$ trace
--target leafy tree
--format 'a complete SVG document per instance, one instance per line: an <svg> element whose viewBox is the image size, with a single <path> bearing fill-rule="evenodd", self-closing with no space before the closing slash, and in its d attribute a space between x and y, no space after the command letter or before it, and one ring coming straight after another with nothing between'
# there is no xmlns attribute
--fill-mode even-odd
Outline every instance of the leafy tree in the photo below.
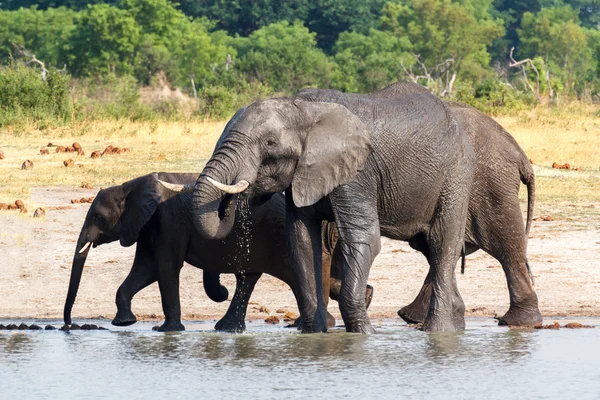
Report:
<svg viewBox="0 0 600 400"><path fill-rule="evenodd" d="M297 19L303 20L307 17L309 0L238 0L234 1L228 0L179 0L182 11L188 15L196 17L206 17L216 22L216 27L232 34L239 34L245 36L262 27L278 21L284 21L292 22Z"/></svg>
<svg viewBox="0 0 600 400"><path fill-rule="evenodd" d="M329 87L330 74L334 66L327 58L323 52L316 47L315 34L311 32L298 21L293 24L283 21L266 26L254 32L247 38L238 38L236 45L239 56L236 68L247 75L250 79L269 83L275 90L291 92L307 86Z"/></svg>
<svg viewBox="0 0 600 400"><path fill-rule="evenodd" d="M595 66L592 57L592 51L588 45L588 36L586 30L579 25L578 12L569 6L554 8L545 8L536 14L526 12L523 16L521 27L518 31L521 45L518 50L519 56L532 58L539 56L543 59L550 74L559 78L567 91L575 90L577 77L582 78L589 75Z"/></svg>
<svg viewBox="0 0 600 400"><path fill-rule="evenodd" d="M393 82L405 78L401 65L404 64L409 66L415 61L406 51L411 47L410 43L406 37L398 37L392 33L372 29L367 36L356 32L342 32L334 48L334 58L339 68L335 75L332 85L338 89L350 92L368 92L380 89Z"/></svg>
<svg viewBox="0 0 600 400"><path fill-rule="evenodd" d="M84 75L105 74L115 72L121 74L126 74L132 72L132 63L134 55L134 51L140 40L140 27L128 11L104 4L93 6L82 12L72 36L70 44L71 68L76 75Z"/></svg>
<svg viewBox="0 0 600 400"><path fill-rule="evenodd" d="M413 79L421 78L430 86L439 86L435 90L443 94L451 94L453 81L457 78L472 80L482 79L490 62L490 56L486 47L504 33L501 21L493 19L487 11L492 1L470 1L454 2L450 0L403 0L396 3L387 3L381 21L384 30L393 32L397 37L405 37L410 41L412 53L416 63L414 72L409 72Z"/></svg>
<svg viewBox="0 0 600 400"><path fill-rule="evenodd" d="M316 0L311 2L311 6L305 20L305 24L311 31L316 33L316 38L318 46L327 52L331 51L338 37L343 32L354 31L368 35L369 30L378 26L378 21L381 15L385 0Z"/></svg>
<svg viewBox="0 0 600 400"><path fill-rule="evenodd" d="M74 26L75 12L66 8L50 9L42 12L34 7L21 9L14 11L0 11L0 59L6 60L10 55L15 53L15 45L19 45L35 54L37 58L44 62L48 68L52 66L60 68L67 62L65 50Z"/></svg>
<svg viewBox="0 0 600 400"><path fill-rule="evenodd" d="M101 3L110 4L115 4L119 0L2 0L0 3L0 9L12 10L16 10L20 8L26 8L34 6L41 10L45 10L49 8L56 8L62 6L78 10L86 8L88 5Z"/></svg>

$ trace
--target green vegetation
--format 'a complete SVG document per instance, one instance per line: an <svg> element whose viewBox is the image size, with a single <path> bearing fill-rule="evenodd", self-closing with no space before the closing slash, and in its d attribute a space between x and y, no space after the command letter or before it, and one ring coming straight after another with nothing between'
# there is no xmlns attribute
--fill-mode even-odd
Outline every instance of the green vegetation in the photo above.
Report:
<svg viewBox="0 0 600 400"><path fill-rule="evenodd" d="M0 0L0 75L0 82L7 91L0 93L0 124L5 125L48 119L58 122L74 119L127 118L134 120L226 117L243 104L274 93L288 94L307 86L362 92L375 90L396 81L410 80L429 87L436 95L468 102L487 112L498 113L536 103L561 104L566 98L592 102L600 100L600 2L596 0L266 0L255 1L195 0L114 0L110 1L52 0ZM139 87L154 88L146 97ZM43 82L33 82L45 69ZM53 98L60 86L61 98Z"/></svg>

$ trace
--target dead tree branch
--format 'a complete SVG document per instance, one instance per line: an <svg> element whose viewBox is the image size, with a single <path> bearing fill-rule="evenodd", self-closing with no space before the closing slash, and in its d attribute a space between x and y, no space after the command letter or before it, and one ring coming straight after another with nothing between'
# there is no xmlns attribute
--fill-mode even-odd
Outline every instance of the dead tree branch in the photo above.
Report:
<svg viewBox="0 0 600 400"><path fill-rule="evenodd" d="M32 53L26 50L24 46L15 44L16 43L12 43L19 53L24 56L30 58L30 60L25 63L27 65L31 63L37 63L40 67L42 71L41 76L43 80L46 80L47 75L49 71L45 68L45 63L38 59L35 54Z"/></svg>
<svg viewBox="0 0 600 400"><path fill-rule="evenodd" d="M509 58L510 58L509 67L514 68L520 67L522 71L524 81L534 94L535 93L539 101L540 96L539 93L539 72L530 58L527 58L520 61L516 61L513 56L514 50L513 46L510 51ZM525 66L527 63L534 71L536 75L536 88L534 89L530 83L528 79Z"/></svg>

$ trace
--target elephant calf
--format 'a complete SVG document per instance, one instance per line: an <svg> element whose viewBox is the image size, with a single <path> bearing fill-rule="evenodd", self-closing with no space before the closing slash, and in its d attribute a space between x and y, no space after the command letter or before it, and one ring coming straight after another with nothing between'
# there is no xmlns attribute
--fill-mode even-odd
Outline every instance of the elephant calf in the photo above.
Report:
<svg viewBox="0 0 600 400"><path fill-rule="evenodd" d="M225 301L228 296L227 290L219 284L218 273L235 273L237 280L236 290L226 315L216 324L215 329L240 332L246 328L244 320L250 295L262 273L267 273L287 283L297 295L288 258L284 235L285 223L285 208L283 196L276 194L262 206L253 207L249 225L250 235L242 236L245 232L240 224L236 224L231 234L225 240L207 240L200 237L192 223L191 214L191 193L178 193L164 187L159 181L164 181L182 185L193 184L198 174L152 173L100 191L89 209L79 236L73 261L70 283L64 310L64 320L66 324L71 324L71 311L75 300L89 248L119 240L122 246L130 246L137 242L135 257L131 271L116 293L117 314L111 323L118 326L126 326L137 322L131 310L131 300L135 294L158 280L165 320L159 331L182 331L179 291L179 275L184 261L205 271L204 288L213 301ZM249 246L247 256L242 256L241 244ZM329 252L324 252L324 264L329 265ZM369 301L372 294L372 287L367 294Z"/></svg>

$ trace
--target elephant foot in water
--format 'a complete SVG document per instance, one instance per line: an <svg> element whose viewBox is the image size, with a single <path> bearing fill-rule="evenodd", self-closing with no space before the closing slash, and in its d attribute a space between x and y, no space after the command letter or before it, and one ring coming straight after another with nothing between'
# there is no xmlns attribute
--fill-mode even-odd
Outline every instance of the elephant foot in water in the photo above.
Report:
<svg viewBox="0 0 600 400"><path fill-rule="evenodd" d="M336 326L336 322L335 317L333 317L328 311L327 314L327 327L329 328L333 328ZM302 316L300 316L291 324L286 327L294 327L299 329L297 330L302 330Z"/></svg>
<svg viewBox="0 0 600 400"><path fill-rule="evenodd" d="M502 326L511 326L530 327L542 324L543 319L538 306L537 297L535 294L530 300L519 303L519 305L512 305L504 316L498 318L498 324Z"/></svg>
<svg viewBox="0 0 600 400"><path fill-rule="evenodd" d="M410 324L416 324L424 322L428 312L431 297L432 283L425 283L414 301L410 304L401 308L397 313L403 320Z"/></svg>
<svg viewBox="0 0 600 400"><path fill-rule="evenodd" d="M118 310L117 314L112 321L112 325L117 326L129 326L137 322L136 316L130 311L132 310Z"/></svg>
<svg viewBox="0 0 600 400"><path fill-rule="evenodd" d="M217 322L215 326L215 330L218 331L236 333L241 333L245 331L246 327L244 319L229 318L226 314L222 319Z"/></svg>
<svg viewBox="0 0 600 400"><path fill-rule="evenodd" d="M435 315L427 321L426 320L429 311L432 289L432 284L426 281L418 295L412 303L401 308L397 313L403 320L410 324L423 324L423 330L440 331L446 331L461 330L465 328L465 322L464 318L465 306L456 287L453 299L453 306L451 318L445 318Z"/></svg>
<svg viewBox="0 0 600 400"><path fill-rule="evenodd" d="M180 321L166 321L159 327L158 327L157 331L162 332L170 332L185 331L185 328L183 324L182 325Z"/></svg>
<svg viewBox="0 0 600 400"><path fill-rule="evenodd" d="M413 302L410 304L401 308L397 313L403 320L409 324L416 324L424 322L428 309L428 304L424 305Z"/></svg>

